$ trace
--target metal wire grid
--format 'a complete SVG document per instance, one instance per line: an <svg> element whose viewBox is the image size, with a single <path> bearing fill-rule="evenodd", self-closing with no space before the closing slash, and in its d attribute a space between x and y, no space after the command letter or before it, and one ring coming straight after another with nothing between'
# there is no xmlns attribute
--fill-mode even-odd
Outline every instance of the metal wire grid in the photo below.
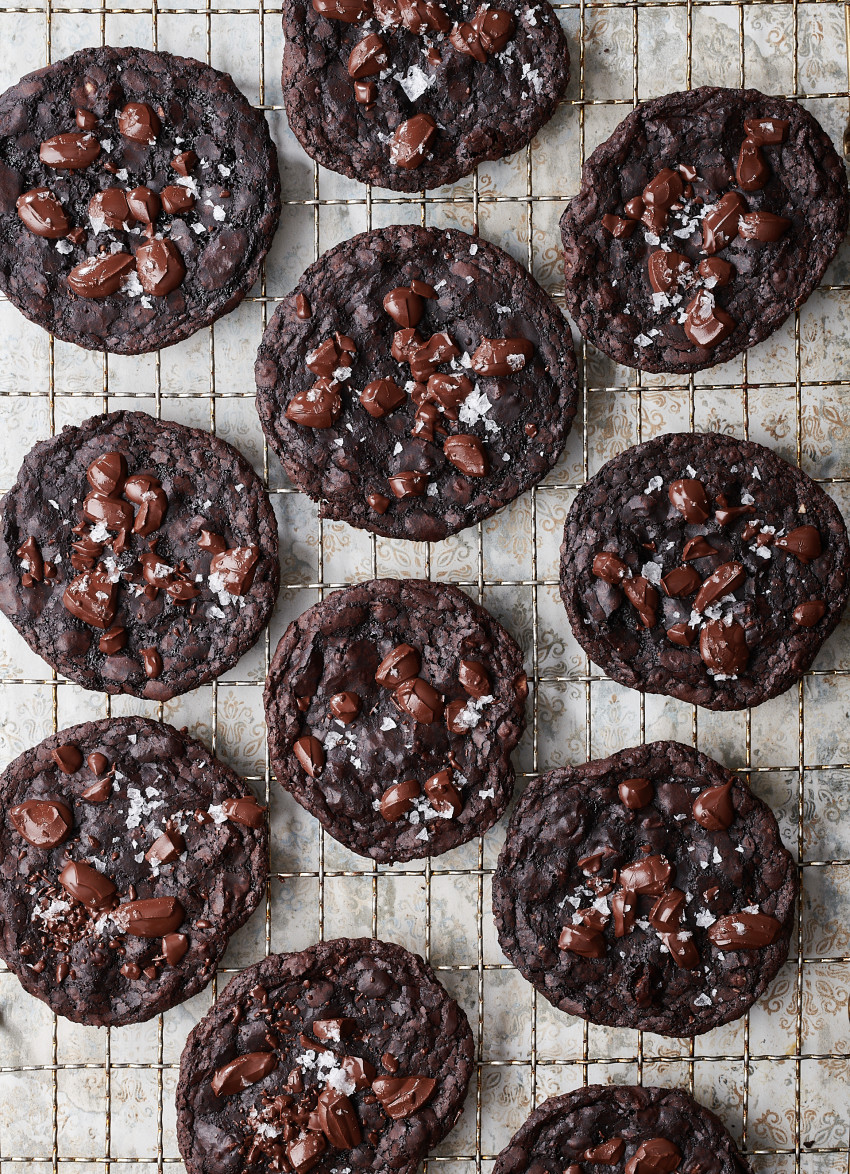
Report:
<svg viewBox="0 0 850 1174"><path fill-rule="evenodd" d="M849 1146L804 1145L802 1119L803 1061L837 1064L846 1083L850 1077L850 1053L803 1051L803 997L805 968L824 963L850 964L848 955L804 956L802 918L798 920L796 960L793 965L795 1015L793 1052L750 1050L750 1015L745 1018L742 1054L697 1055L693 1040L681 1051L649 1050L639 1032L635 1050L624 1055L595 1055L586 1022L577 1054L551 1059L538 1055L538 1000L527 986L530 1046L525 1059L484 1059L485 973L513 968L484 960L485 887L491 873L479 838L475 867L445 868L438 859L403 873L423 881L422 922L423 952L430 960L432 929L432 877L472 877L475 885L477 961L436 965L447 976L468 972L476 987L476 1007L466 1004L477 1040L478 1062L470 1096L474 1112L474 1152L432 1157L426 1165L454 1164L458 1170L481 1172L494 1156L482 1142L483 1075L490 1068L518 1067L529 1069L532 1109L540 1097L540 1072L549 1066L572 1067L586 1084L593 1062L608 1064L614 1080L629 1065L642 1083L647 1066L668 1059L686 1068L685 1084L693 1093L695 1064L706 1064L719 1074L723 1065L734 1062L740 1081L743 1149L760 1165L783 1165L799 1174L808 1154L828 1156L831 1170L850 1169ZM53 1017L49 1065L4 1064L0 1021L0 1075L46 1069L52 1076L50 1122L34 1121L28 1153L4 1153L0 1135L0 1171L80 1163L108 1170L114 1165L174 1166L181 1159L164 1153L164 1073L178 1065L164 1060L163 1016L158 1017L155 1063L112 1063L113 1035L107 1030L103 1065L60 1063L57 1019ZM574 67L578 72L578 96L566 100L578 120L580 160L585 158L586 110L598 106L633 106L639 99L639 13L649 9L685 10L687 87L691 87L694 56L693 32L696 10L720 7L737 11L739 84L746 84L744 0L604 0L555 3L554 7L578 14L578 43L571 37ZM587 479L590 465L587 412L575 422L581 433L582 481L550 479L531 493L530 578L486 579L482 525L475 527L477 574L453 579L483 603L486 589L498 586L527 592L531 603L530 698L531 770L519 776L520 786L548 767L539 757L541 686L579 686L584 692L585 754L591 758L594 721L593 686L605 680L588 662L582 674L547 674L541 670L539 593L558 584L538 574L538 502L543 494L568 495ZM186 14L204 18L206 60L212 63L212 24L221 15L255 20L259 68L258 107L271 113L283 107L267 100L265 86L266 18L279 15L282 8L257 0L256 7L216 7L208 0L199 8L170 7L153 0L146 6L60 7L49 0L35 6L0 5L0 21L14 21L19 14L44 14L44 64L53 60L52 35L55 15L98 15L101 44L106 42L106 16L150 16L150 46L158 48L159 16ZM476 173L470 197L437 193L414 196L375 195L367 186L360 198L330 199L320 196L320 169L313 164L312 198L284 201L283 225L292 206L312 208L313 255L319 257L321 210L337 204L362 204L370 229L375 205L415 206L424 225L430 206L471 203L473 228L477 231L482 204L510 203L525 207L527 216L527 265L534 268L534 210L543 203L563 204L573 192L535 193L532 150L525 150L525 193L509 195L481 192ZM630 11L632 27L632 98L586 96L586 40L588 9ZM84 1157L60 1153L58 1073L90 1068L104 1069L104 1151ZM748 1143L751 1064L762 1061L794 1064L793 1146L761 1148ZM142 1158L122 1156L121 1138L112 1131L112 1072L122 1069L150 1069L156 1075L155 1150ZM752 765L752 714L746 711L743 774L791 772L796 779L796 837L801 879L801 908L805 905L807 872L812 869L850 869L850 858L805 860L804 810L807 772L850 771L850 763L806 763L806 701L803 681L796 690L797 760L777 766ZM733 392L740 397L740 435L750 435L750 391L793 390L797 463L802 463L803 394L810 387L840 387L840 379L806 383L802 377L800 313L794 315L794 381L750 382L747 355L741 357L740 380L696 385L693 376L677 387L687 394L688 426L693 430L698 396ZM314 880L318 883L318 935L325 936L326 881L339 877L359 877L371 882L371 934L379 934L379 884L391 871L373 863L353 871L326 867L326 834L319 828L317 869L274 873L269 884ZM790 8L793 33L793 74L790 98L848 101L848 89L808 95L799 89L800 9L838 9L838 0L766 0ZM637 440L643 439L645 384L638 372L624 385L586 386L585 396L628 396L636 416ZM209 399L210 429L216 431L216 401L250 393L216 386L215 326L208 330L209 390L184 394ZM318 519L316 578L284 582L282 592L324 591L345 585L325 578L325 529ZM46 396L50 433L55 432L56 384L54 339L48 342L48 383L45 391L24 387L0 394L0 403L10 396ZM53 674L45 679L5 676L2 696L15 700L14 686L40 686L50 690L53 730L58 728L59 691L66 683ZM265 269L251 301L260 305L262 325L285 290L267 290ZM103 355L101 388L92 409L110 410L110 360ZM263 774L247 777L269 802L273 785L266 751ZM264 945L266 955L272 948L271 888L265 902ZM217 750L218 684L211 686L212 749ZM162 414L161 356L155 355L155 415ZM370 574L380 572L375 535L370 536ZM850 669L815 670L809 676L850 677ZM640 738L646 735L646 700L639 696ZM700 715L692 708L691 739L697 746ZM850 485L850 477L821 478L828 487ZM266 672L272 649L268 630L263 637ZM269 452L263 443L263 474L269 484ZM425 560L427 578L432 574L432 547L428 543ZM581 371L587 371L588 347L579 347ZM832 292L848 292L850 284L821 287ZM239 968L223 967L218 973L224 981ZM291 487L269 487L272 494L294 493ZM228 680L228 685L257 685L253 680ZM850 7L844 8L850 42ZM847 1116L847 1101L833 1108ZM163 706L151 707L162 718Z"/></svg>

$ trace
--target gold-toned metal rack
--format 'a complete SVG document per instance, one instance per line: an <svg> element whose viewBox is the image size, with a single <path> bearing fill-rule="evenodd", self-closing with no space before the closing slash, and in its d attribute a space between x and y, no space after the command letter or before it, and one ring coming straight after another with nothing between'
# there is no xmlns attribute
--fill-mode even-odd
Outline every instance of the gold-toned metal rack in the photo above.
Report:
<svg viewBox="0 0 850 1174"><path fill-rule="evenodd" d="M316 930L326 934L328 888L340 880L368 886L371 933L387 932L380 915L393 897L387 886L400 876L417 883L413 937L420 952L432 959L432 937L442 929L433 913L436 884L469 885L475 910L464 961L448 959L440 948L435 967L447 984L458 984L476 1036L479 1057L464 1124L427 1164L480 1174L530 1109L554 1088L548 1076L560 1074L564 1089L592 1078L682 1084L694 1092L698 1072L732 1087L735 1110L724 1116L756 1167L805 1174L849 1174L850 1043L829 1051L810 1047L805 1031L807 979L817 967L833 967L844 993L833 1008L838 1026L829 1038L847 1041L850 937L837 935L835 952L804 951L803 915L798 924L795 955L783 972L790 980L790 1029L751 1048L751 1015L728 1047L653 1039L634 1032L606 1047L599 1030L580 1023L567 1052L552 1055L541 1045L543 1003L523 984L521 1014L528 1025L527 1046L503 1059L489 1049L490 978L512 970L485 944L493 853L479 840L461 867L438 858L399 871L359 860L357 867L336 867L326 836L311 822L310 866L274 871L267 896L259 954L282 946L276 895L290 885L314 885ZM753 396L781 393L791 405L797 463L802 463L804 406L819 390L850 391L841 378L806 380L799 311L792 321L793 374L784 379L750 381L747 355L717 378L650 381L631 371L597 379L588 347L579 347L586 406L575 423L581 449L571 475L555 475L529 494L530 553L524 574L495 579L487 571L485 526L468 531L472 555L454 574L428 545L421 558L421 572L451 578L482 603L496 590L511 591L523 600L530 681L529 740L521 786L549 765L539 745L551 715L540 710L546 690L572 691L583 714L585 755L593 757L603 715L599 692L607 680L586 661L578 671L551 671L543 655L541 597L558 586L542 562L540 506L563 513L575 489L593 472L592 411L627 412L630 444L659 429L647 410L647 397L663 389L684 404L680 426L694 429L715 397L737 401L733 431L749 436ZM32 1114L12 1149L4 1140L4 1119L0 1110L0 1174L81 1164L87 1171L130 1165L152 1171L179 1165L168 1104L178 1060L167 1048L163 1016L157 1021L152 1055L137 1063L107 1030L99 1060L63 1058L62 1029L53 1017L48 1061L31 1064L25 1050L10 1056L2 994L15 979L0 967L0 1101L15 1097L17 1115ZM705 73L695 55L694 25L707 11L722 14L737 39L737 75L726 84L747 84L747 17L780 11L789 29L790 98L847 113L848 89L807 92L800 89L801 16L839 13L840 0L601 0L554 4L568 29L575 78L563 105L576 125L579 160L598 128L588 126L589 113L608 106L617 120L639 101L675 86L644 90L641 21L651 12L685 17L670 54L682 52L686 88ZM225 20L253 45L257 63L257 106L271 115L282 111L276 73L280 50L280 4L175 6L164 4L66 6L58 0L18 5L0 2L0 45L9 44L15 23L23 18L43 20L43 65L55 60L56 27L69 28L62 51L126 35L137 40L159 49L161 20L184 17L200 23L205 59L215 66L214 29ZM524 152L524 177L512 195L481 189L478 175L454 191L401 197L360 187L345 197L321 195L328 176L313 165L311 195L295 199L285 189L282 234L294 209L310 209L313 257L319 255L323 219L335 208L362 208L366 227L413 215L423 222L461 207L474 231L489 210L512 204L522 211L527 266L534 272L542 231L534 220L576 193L566 185L541 189L533 145ZM743 716L743 753L735 763L754 784L782 773L790 778L791 835L800 863L803 911L807 908L809 876L826 870L846 887L850 878L850 832L836 854L807 856L808 787L823 771L850 781L850 761L809 761L807 724L823 720L809 689L813 683L850 680L850 663L813 671L796 689L794 705L796 753L768 766L754 750L753 714ZM586 63L591 21L616 13L631 14L631 94L598 96ZM84 391L57 386L56 345L49 339L45 387L12 376L0 390L0 417L17 399L45 400L47 426L55 431L58 400L91 400L91 411L108 410L114 399L109 356L100 359L100 387ZM161 354L154 358L151 390L120 389L120 400L152 399L154 412L168 416L171 401L208 400L210 430L231 399L252 396L252 386L220 386L214 325L208 332L208 378L206 390L163 390ZM753 1077L763 1065L790 1066L792 1090L786 1131L767 1136L751 1129ZM97 1078L102 1125L95 1143L69 1152L63 1143L61 1118L73 1100L65 1079L70 1072L76 1079ZM131 1150L114 1118L115 1085L134 1072L151 1074L147 1088L150 1146ZM47 692L54 730L68 682L7 672L0 679L0 716L12 717L34 689ZM298 592L319 595L340 585L337 562L327 576L326 525L315 519L315 570L301 578L284 578L281 604L291 613ZM837 1095L831 1108L841 1123L821 1145L807 1096L811 1075L828 1069ZM265 274L250 299L263 326L286 288L272 287ZM210 687L209 739L225 758L233 747L218 743L221 681ZM246 776L267 801L277 794L266 755L262 772ZM702 746L707 717L684 706L688 738ZM270 476L268 449L263 444L262 469L272 495L279 500L296 491ZM387 573L381 547L371 535L367 563L372 575ZM634 740L646 738L648 698L639 697ZM820 478L830 491L850 497L850 475ZM258 678L243 674L226 681L227 689L261 690ZM492 1125L493 1104L517 1099L499 1125ZM39 1101L29 1102L31 1076L50 1083ZM850 285L834 281L823 289L833 297L850 296ZM212 991L239 969L226 958ZM269 631L263 637L263 665L267 670L273 643ZM850 757L850 748L837 737L835 758ZM162 716L162 707L138 705L139 710ZM513 1086L497 1084L508 1073L518 1077ZM551 151L557 144L550 131L542 134ZM236 81L251 77L246 65Z"/></svg>

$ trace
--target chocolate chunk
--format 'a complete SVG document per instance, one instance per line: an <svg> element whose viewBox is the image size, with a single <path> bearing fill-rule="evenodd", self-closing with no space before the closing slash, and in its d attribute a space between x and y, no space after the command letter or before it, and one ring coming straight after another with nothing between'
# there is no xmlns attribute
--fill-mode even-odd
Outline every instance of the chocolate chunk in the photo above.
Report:
<svg viewBox="0 0 850 1174"><path fill-rule="evenodd" d="M666 636L673 643L682 647L691 647L695 642L697 635L697 630L684 621L673 625L666 629Z"/></svg>
<svg viewBox="0 0 850 1174"><path fill-rule="evenodd" d="M683 561L693 561L705 557L714 556L717 552L715 548L711 545L704 536L698 535L686 542L683 548L682 557Z"/></svg>
<svg viewBox="0 0 850 1174"><path fill-rule="evenodd" d="M113 779L111 775L99 779L84 789L81 793L81 798L87 802L98 803L102 803L107 801L111 797L113 788Z"/></svg>
<svg viewBox="0 0 850 1174"><path fill-rule="evenodd" d="M620 889L610 897L610 906L614 922L615 938L622 938L632 932L636 920L637 910L637 895L628 889Z"/></svg>
<svg viewBox="0 0 850 1174"><path fill-rule="evenodd" d="M458 470L466 476L475 478L486 476L489 471L489 460L481 442L475 435L456 434L448 437L444 443L443 449L446 457Z"/></svg>
<svg viewBox="0 0 850 1174"><path fill-rule="evenodd" d="M738 230L741 238L761 243L773 243L779 240L790 227L792 222L789 218L780 216L764 211L755 211L741 216L739 221Z"/></svg>
<svg viewBox="0 0 850 1174"><path fill-rule="evenodd" d="M400 500L404 500L408 498L421 496L425 494L428 481L427 474L415 471L410 470L401 472L389 477L389 485L395 497Z"/></svg>
<svg viewBox="0 0 850 1174"><path fill-rule="evenodd" d="M117 121L118 130L122 137L150 146L155 143L161 127L160 119L154 110L147 103L139 102L128 102L119 113Z"/></svg>
<svg viewBox="0 0 850 1174"><path fill-rule="evenodd" d="M396 287L388 292L383 299L383 308L397 324L403 328L416 327L420 321L424 312L424 300L409 287Z"/></svg>
<svg viewBox="0 0 850 1174"><path fill-rule="evenodd" d="M125 902L112 911L112 920L125 934L145 938L154 938L161 937L176 930L184 919L185 911L180 901L176 897L166 896Z"/></svg>
<svg viewBox="0 0 850 1174"><path fill-rule="evenodd" d="M748 137L741 143L736 169L736 180L743 191L749 192L759 190L766 186L770 175L770 169L762 153L759 142Z"/></svg>
<svg viewBox="0 0 850 1174"><path fill-rule="evenodd" d="M341 1150L353 1149L361 1143L362 1135L356 1112L348 1096L328 1086L319 1095L317 1108L319 1124L330 1145Z"/></svg>
<svg viewBox="0 0 850 1174"><path fill-rule="evenodd" d="M372 1089L387 1115L394 1120L406 1118L424 1106L431 1097L436 1086L436 1079L424 1076L409 1076L405 1077L377 1077L372 1084Z"/></svg>
<svg viewBox="0 0 850 1174"><path fill-rule="evenodd" d="M809 628L814 626L822 619L826 612L826 606L824 602L820 600L811 600L800 604L793 610L792 617L795 623L802 627Z"/></svg>
<svg viewBox="0 0 850 1174"><path fill-rule="evenodd" d="M704 217L702 221L703 241L703 249L707 254L712 255L727 247L738 234L739 228L739 220L746 211L746 203L737 192L731 191L726 193Z"/></svg>
<svg viewBox="0 0 850 1174"><path fill-rule="evenodd" d="M329 703L329 710L337 720L347 725L354 721L360 712L361 698L355 693L347 691L332 696Z"/></svg>
<svg viewBox="0 0 850 1174"><path fill-rule="evenodd" d="M347 69L349 76L353 79L359 80L377 75L388 63L385 41L377 34L370 33L356 43L349 55Z"/></svg>
<svg viewBox="0 0 850 1174"><path fill-rule="evenodd" d="M249 795L236 798L228 798L222 801L222 810L230 821L249 828L259 828L264 826L266 817L266 808L259 805L253 796Z"/></svg>
<svg viewBox="0 0 850 1174"><path fill-rule="evenodd" d="M48 239L58 239L66 235L71 225L59 200L55 198L45 186L24 192L17 200L16 205L18 215L23 224L36 235Z"/></svg>
<svg viewBox="0 0 850 1174"><path fill-rule="evenodd" d="M657 609L659 601L658 591L642 576L636 576L621 582L623 591L638 613L642 625L647 628L653 627L657 620Z"/></svg>
<svg viewBox="0 0 850 1174"><path fill-rule="evenodd" d="M115 293L119 290L125 278L133 271L135 263L132 255L120 252L89 257L72 268L68 276L68 284L78 296L90 299L102 298Z"/></svg>
<svg viewBox="0 0 850 1174"><path fill-rule="evenodd" d="M668 492L669 500L684 517L686 521L692 524L699 524L706 521L710 515L710 507L703 483L695 479L682 479L671 482Z"/></svg>
<svg viewBox="0 0 850 1174"><path fill-rule="evenodd" d="M735 621L729 624L722 621L712 620L701 627L699 642L700 656L710 671L725 676L737 676L745 669L749 660L749 653L743 628Z"/></svg>
<svg viewBox="0 0 850 1174"><path fill-rule="evenodd" d="M641 1143L633 1155L626 1164L625 1174L671 1174L678 1169L681 1161L681 1154L676 1145L664 1138L656 1137Z"/></svg>
<svg viewBox="0 0 850 1174"><path fill-rule="evenodd" d="M727 915L720 918L709 927L707 933L710 940L715 947L721 950L758 949L763 948L773 943L781 929L781 923L771 916L765 914L740 912Z"/></svg>
<svg viewBox="0 0 850 1174"><path fill-rule="evenodd" d="M820 534L816 526L806 525L792 530L786 535L778 537L774 540L774 545L796 556L804 565L821 555L822 549Z"/></svg>
<svg viewBox="0 0 850 1174"><path fill-rule="evenodd" d="M62 773L70 775L77 772L83 766L83 757L77 746L66 744L54 748L51 752L51 757Z"/></svg>
<svg viewBox="0 0 850 1174"><path fill-rule="evenodd" d="M472 369L481 375L492 376L509 376L523 369L534 353L534 345L530 340L523 338L501 338L495 339L483 338L471 357Z"/></svg>
<svg viewBox="0 0 850 1174"><path fill-rule="evenodd" d="M171 863L178 859L186 847L185 841L180 833L173 831L165 831L157 838L145 854L145 858L152 864L166 864Z"/></svg>
<svg viewBox="0 0 850 1174"><path fill-rule="evenodd" d="M707 789L699 794L693 802L693 817L700 825L708 830L717 831L727 829L731 824L735 815L733 802L731 796L732 784L730 780L729 782Z"/></svg>
<svg viewBox="0 0 850 1174"><path fill-rule="evenodd" d="M277 1068L278 1060L274 1052L264 1051L256 1051L240 1055L216 1069L210 1083L214 1094L218 1097L230 1096L240 1092L263 1079Z"/></svg>
<svg viewBox="0 0 850 1174"><path fill-rule="evenodd" d="M182 284L186 271L181 255L173 241L164 239L154 239L140 246L136 251L135 258L139 281L145 292L155 296L165 296Z"/></svg>
<svg viewBox="0 0 850 1174"><path fill-rule="evenodd" d="M397 127L390 140L389 152L390 162L406 170L414 170L424 162L431 144L437 133L437 127L433 118L428 114L420 113L403 122ZM347 0L337 0L337 2L347 2Z"/></svg>
<svg viewBox="0 0 850 1174"><path fill-rule="evenodd" d="M421 667L421 658L419 652L408 644L401 644L392 649L379 664L375 674L375 679L379 685L389 689L394 689L400 684L417 676Z"/></svg>
<svg viewBox="0 0 850 1174"><path fill-rule="evenodd" d="M168 185L160 191L160 198L163 210L169 214L177 214L190 211L195 207L195 196L183 185Z"/></svg>
<svg viewBox="0 0 850 1174"><path fill-rule="evenodd" d="M631 237L636 227L636 220L629 218L622 218L610 213L603 215L601 222L604 228L616 239L625 239Z"/></svg>
<svg viewBox="0 0 850 1174"><path fill-rule="evenodd" d="M171 158L170 163L171 168L177 172L181 177L188 177L193 170L197 167L199 160L197 155L192 149L183 151Z"/></svg>
<svg viewBox="0 0 850 1174"><path fill-rule="evenodd" d="M179 963L188 951L189 945L188 937L184 934L174 933L167 933L162 940L162 951L166 962L173 967Z"/></svg>
<svg viewBox="0 0 850 1174"><path fill-rule="evenodd" d="M595 576L612 585L619 585L628 573L628 566L614 554L608 551L603 551L595 554L592 565L592 571Z"/></svg>
<svg viewBox="0 0 850 1174"><path fill-rule="evenodd" d="M309 301L303 293L296 294L296 313L298 318L302 320L307 320L311 317L312 311Z"/></svg>
<svg viewBox="0 0 850 1174"><path fill-rule="evenodd" d="M652 252L648 259L648 272L650 283L655 292L667 294L676 289L692 272L691 264L688 258L681 253L659 249Z"/></svg>
<svg viewBox="0 0 850 1174"><path fill-rule="evenodd" d="M12 824L21 837L34 847L47 850L55 847L67 840L74 828L73 816L69 808L63 803L57 800L42 800L32 799L13 806L9 809L9 817Z"/></svg>
<svg viewBox="0 0 850 1174"><path fill-rule="evenodd" d="M443 703L439 695L430 684L417 676L402 682L393 693L393 699L399 710L411 717L420 724L432 724L443 716Z"/></svg>
<svg viewBox="0 0 850 1174"><path fill-rule="evenodd" d="M252 544L225 550L214 554L210 562L210 575L216 577L216 588L235 596L243 596L249 591L253 583L259 559L259 548Z"/></svg>
<svg viewBox="0 0 850 1174"><path fill-rule="evenodd" d="M673 874L673 868L667 859L659 853L647 856L620 870L620 882L622 886L632 892L640 894L659 895L663 893Z"/></svg>
<svg viewBox="0 0 850 1174"><path fill-rule="evenodd" d="M662 578L662 585L667 596L675 598L688 596L694 592L700 587L702 580L700 576L693 567L685 565L675 568Z"/></svg>
<svg viewBox="0 0 850 1174"><path fill-rule="evenodd" d="M424 784L424 791L431 805L440 816L447 818L456 818L464 806L459 792L452 782L453 775L450 769L444 769L426 780Z"/></svg>
<svg viewBox="0 0 850 1174"><path fill-rule="evenodd" d="M618 793L621 800L626 807L632 810L638 810L648 805L654 797L654 788L652 782L645 778L629 778L620 783L618 787Z"/></svg>
<svg viewBox="0 0 850 1174"><path fill-rule="evenodd" d="M697 269L699 276L703 278L708 288L721 287L728 285L736 272L732 264L718 257L707 257L700 262Z"/></svg>
<svg viewBox="0 0 850 1174"><path fill-rule="evenodd" d="M312 0L312 6L315 12L322 16L345 23L358 24L368 19L372 14L372 6L370 0Z"/></svg>
<svg viewBox="0 0 850 1174"><path fill-rule="evenodd" d="M380 813L387 822L395 822L412 809L414 800L419 797L421 790L419 783L413 778L391 785L382 795L380 801Z"/></svg>
<svg viewBox="0 0 850 1174"><path fill-rule="evenodd" d="M606 950L604 938L599 930L582 925L568 925L563 928L558 939L558 945L560 949L569 951L585 958L605 958Z"/></svg>
<svg viewBox="0 0 850 1174"><path fill-rule="evenodd" d="M39 149L39 158L46 166L56 169L78 170L86 167L98 157L101 149L99 141L90 134L62 133L54 136L42 142Z"/></svg>
<svg viewBox="0 0 850 1174"><path fill-rule="evenodd" d="M156 679L162 674L163 666L163 660L158 650L154 647L148 647L139 649L141 655L144 673L150 679Z"/></svg>
<svg viewBox="0 0 850 1174"><path fill-rule="evenodd" d="M93 223L100 222L108 229L123 229L126 222L130 216L126 194L121 188L109 188L98 192L89 200L88 213Z"/></svg>
<svg viewBox="0 0 850 1174"><path fill-rule="evenodd" d="M128 473L126 458L119 452L107 452L90 463L86 472L86 477L93 489L99 493L107 496L119 493L122 489Z"/></svg>
<svg viewBox="0 0 850 1174"><path fill-rule="evenodd" d="M458 677L460 684L469 695L476 699L488 696L491 692L491 682L485 666L480 661L462 660L459 662Z"/></svg>
<svg viewBox="0 0 850 1174"><path fill-rule="evenodd" d="M313 387L297 393L290 401L285 412L286 418L305 427L316 428L330 428L342 412L342 401L338 391L327 379L320 378Z"/></svg>
<svg viewBox="0 0 850 1174"><path fill-rule="evenodd" d="M693 602L693 609L701 613L709 606L726 595L731 594L746 582L746 573L744 568L740 563L729 562L723 564L707 578L703 582Z"/></svg>
<svg viewBox="0 0 850 1174"><path fill-rule="evenodd" d="M293 749L294 755L306 773L313 779L321 773L325 763L325 754L323 744L314 735L303 735L294 742Z"/></svg>
<svg viewBox="0 0 850 1174"><path fill-rule="evenodd" d="M625 1152L625 1143L622 1137L616 1137L584 1151L582 1159L587 1162L604 1165L614 1165L620 1162Z"/></svg>
<svg viewBox="0 0 850 1174"><path fill-rule="evenodd" d="M708 348L716 347L732 333L736 324L727 312L716 305L714 297L709 289L700 290L687 306L684 327L685 334L697 347Z"/></svg>
<svg viewBox="0 0 850 1174"><path fill-rule="evenodd" d="M153 225L160 213L162 204L159 195L148 187L142 185L130 190L127 194L128 211L139 223Z"/></svg>
<svg viewBox="0 0 850 1174"><path fill-rule="evenodd" d="M92 911L99 912L111 907L115 900L116 887L110 879L83 861L69 861L60 872L58 878L59 882L69 895L83 904Z"/></svg>
<svg viewBox="0 0 850 1174"><path fill-rule="evenodd" d="M367 383L360 394L360 402L369 414L375 418L382 418L387 415L406 402L407 394L392 378L383 378Z"/></svg>

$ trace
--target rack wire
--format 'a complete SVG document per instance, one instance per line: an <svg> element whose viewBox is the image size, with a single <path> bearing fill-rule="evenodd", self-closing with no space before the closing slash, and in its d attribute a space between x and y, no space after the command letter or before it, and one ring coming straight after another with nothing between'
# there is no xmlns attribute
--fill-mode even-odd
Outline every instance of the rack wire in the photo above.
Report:
<svg viewBox="0 0 850 1174"><path fill-rule="evenodd" d="M850 928L850 624L845 623L799 687L756 711L722 716L622 689L600 675L572 642L557 596L557 534L573 494L605 458L659 431L714 427L768 442L816 476L846 509L850 506L850 393L842 375L844 312L850 290L847 252L833 266L822 289L771 343L697 378L642 377L579 345L585 401L562 463L538 488L493 519L441 545L392 543L324 522L271 461L252 407L251 356L275 304L320 251L355 231L403 219L480 231L518 255L559 300L557 215L576 190L580 163L637 101L700 83L758 86L807 103L840 143L849 108L842 5L835 0L585 0L554 4L570 39L574 78L554 120L513 163L492 165L451 190L405 197L347 182L309 163L285 130L278 78L282 42L279 4L170 6L155 0L136 6L7 3L0 4L3 85L86 44L135 43L187 53L229 70L269 118L283 151L284 209L278 240L257 287L238 311L186 344L142 361L81 354L30 327L0 298L5 371L0 372L0 414L9 442L1 488L8 489L22 451L69 420L125 405L207 426L252 453L281 518L284 581L276 617L255 652L218 682L165 706L89 694L45 671L7 626L0 627L0 707L3 762L48 732L91 717L137 711L190 727L248 778L272 808L272 873L264 909L237 935L209 992L145 1025L103 1033L58 1021L0 967L0 1172L65 1167L102 1171L127 1165L150 1171L179 1166L172 1107L180 1049L190 1027L231 974L273 950L299 948L320 937L364 933L396 939L424 954L468 1012L478 1046L476 1071L463 1120L426 1165L453 1174L480 1174L534 1106L546 1096L592 1081L680 1084L718 1111L755 1167L804 1174L848 1174ZM502 833L420 864L382 867L343 851L277 787L269 771L259 698L270 655L286 623L325 592L367 575L396 574L451 579L504 620L525 645L530 673L529 730L517 756L519 787L556 762L581 761L651 737L680 737L738 769L775 808L799 863L802 892L795 950L770 992L744 1020L694 1041L664 1040L638 1032L599 1029L553 1012L505 961L494 941L488 886Z"/></svg>

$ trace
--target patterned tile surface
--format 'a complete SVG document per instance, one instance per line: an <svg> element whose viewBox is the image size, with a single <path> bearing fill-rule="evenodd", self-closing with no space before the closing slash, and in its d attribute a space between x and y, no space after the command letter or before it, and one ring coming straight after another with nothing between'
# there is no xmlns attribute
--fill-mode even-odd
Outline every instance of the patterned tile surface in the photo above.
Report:
<svg viewBox="0 0 850 1174"><path fill-rule="evenodd" d="M59 725L112 714L147 711L205 738L271 802L274 870L266 905L234 939L217 984L157 1022L107 1033L57 1021L0 968L0 1169L31 1172L73 1159L75 1174L102 1172L117 1158L144 1174L178 1164L172 1095L184 1038L231 973L270 951L304 947L321 936L377 933L428 955L468 1013L478 1037L480 1066L462 1121L438 1150L447 1174L483 1171L536 1102L591 1080L683 1085L716 1110L764 1174L838 1174L848 1168L850 926L850 619L835 634L803 686L749 714L712 715L663 698L645 699L600 677L570 635L555 586L560 528L577 484L625 447L662 431L711 428L758 439L823 480L850 518L850 250L845 246L821 289L783 329L749 354L684 382L672 376L638 376L590 349L583 353L586 395L563 458L541 487L486 523L437 546L376 540L340 524L319 524L314 505L294 491L264 444L253 408L252 357L271 307L258 289L231 317L158 356L105 359L50 340L0 299L0 491L11 485L21 453L53 430L104 408L134 407L214 430L240 448L266 477L280 520L284 588L267 637L219 682L162 707L87 693L50 675L6 622L0 623L0 766ZM286 624L328 589L371 574L430 577L459 582L503 621L523 644L534 677L527 734L515 757L523 786L536 770L606 754L644 738L680 737L739 769L753 768L751 784L774 808L803 869L800 947L749 1018L688 1043L587 1026L554 1011L504 962L490 915L489 878L505 829L433 861L376 870L326 837L267 774L260 689L269 657ZM567 99L527 152L481 168L478 176L422 199L373 190L314 167L290 134L280 105L280 5L213 0L82 8L77 0L55 0L47 12L31 0L5 0L0 9L0 85L83 46L101 42L151 46L208 59L265 108L280 154L286 209L264 274L267 299L283 296L316 253L370 226L409 220L473 230L508 249L557 297L562 283L557 221L564 203L577 189L582 159L639 100L691 84L751 85L799 96L840 144L847 112L843 5L836 2L568 4L559 8L575 64Z"/></svg>

